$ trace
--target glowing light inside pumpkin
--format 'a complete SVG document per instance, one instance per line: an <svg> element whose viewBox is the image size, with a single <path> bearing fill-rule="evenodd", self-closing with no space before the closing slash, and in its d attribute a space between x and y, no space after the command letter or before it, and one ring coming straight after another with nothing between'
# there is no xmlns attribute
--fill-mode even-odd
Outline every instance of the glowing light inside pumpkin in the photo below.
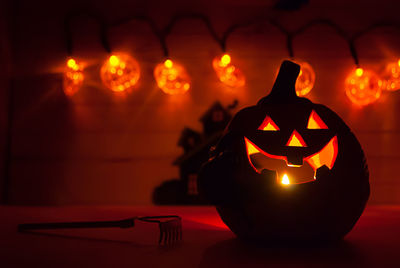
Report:
<svg viewBox="0 0 400 268"><path fill-rule="evenodd" d="M381 95L382 81L374 72L360 68L357 68L351 72L348 76L345 81L345 88L346 94L351 101L356 104L361 106L370 104L374 102L379 99Z"/></svg>
<svg viewBox="0 0 400 268"><path fill-rule="evenodd" d="M232 64L231 56L229 54L225 54L217 57L213 60L212 64L215 71L220 81L225 84L231 87L240 87L245 85L245 78L243 74L239 68Z"/></svg>
<svg viewBox="0 0 400 268"><path fill-rule="evenodd" d="M100 73L101 78L104 85L108 88L115 92L122 92L126 90L131 88L136 85L140 77L140 70L139 65L136 60L128 55L122 54L117 55L112 55L106 60L101 68Z"/></svg>
<svg viewBox="0 0 400 268"><path fill-rule="evenodd" d="M64 93L68 96L71 96L75 94L81 87L83 83L84 79L83 69L84 69L82 64L78 63L75 59L71 58L67 60L66 68L64 73L63 82L63 89Z"/></svg>
<svg viewBox="0 0 400 268"><path fill-rule="evenodd" d="M308 94L312 89L314 87L315 81L315 73L313 69L310 64L304 61L296 61L296 63L300 65L301 69L295 85L296 93L299 96L304 96Z"/></svg>
<svg viewBox="0 0 400 268"><path fill-rule="evenodd" d="M154 76L158 86L164 93L172 95L181 94L185 93L191 88L190 80L189 76L183 66L167 58L163 63L158 63L154 70Z"/></svg>
<svg viewBox="0 0 400 268"><path fill-rule="evenodd" d="M290 182L289 178L287 174L284 174L282 178L281 183L284 185L289 185L290 183Z"/></svg>
<svg viewBox="0 0 400 268"><path fill-rule="evenodd" d="M390 91L395 91L400 89L400 58L397 62L393 62L388 64L387 65L383 72L381 76L384 84L382 88L382 89Z"/></svg>
<svg viewBox="0 0 400 268"><path fill-rule="evenodd" d="M286 146L297 147L307 147L307 146L303 139L300 135L296 130L294 130L289 139L286 145Z"/></svg>
<svg viewBox="0 0 400 268"><path fill-rule="evenodd" d="M338 154L338 138L335 136L326 144L322 150L303 159L304 160L302 165L293 165L289 163L286 156L272 155L262 150L248 139L245 137L245 141L248 160L251 166L257 173L262 174L262 169L275 170L278 176L278 181L281 181L281 174L290 174L291 177L290 184L297 184L311 182L316 180L316 170L324 165L331 169L333 168Z"/></svg>
<svg viewBox="0 0 400 268"><path fill-rule="evenodd" d="M272 119L268 116L266 116L263 122L259 127L258 130L269 131L278 131L279 129L279 128Z"/></svg>

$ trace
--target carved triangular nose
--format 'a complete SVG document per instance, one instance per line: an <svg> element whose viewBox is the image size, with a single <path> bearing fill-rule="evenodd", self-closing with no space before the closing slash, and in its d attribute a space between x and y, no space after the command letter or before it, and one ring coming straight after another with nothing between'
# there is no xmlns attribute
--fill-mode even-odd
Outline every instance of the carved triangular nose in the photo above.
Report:
<svg viewBox="0 0 400 268"><path fill-rule="evenodd" d="M300 134L295 130L294 130L289 139L286 145L286 146L297 147L307 147L307 146Z"/></svg>

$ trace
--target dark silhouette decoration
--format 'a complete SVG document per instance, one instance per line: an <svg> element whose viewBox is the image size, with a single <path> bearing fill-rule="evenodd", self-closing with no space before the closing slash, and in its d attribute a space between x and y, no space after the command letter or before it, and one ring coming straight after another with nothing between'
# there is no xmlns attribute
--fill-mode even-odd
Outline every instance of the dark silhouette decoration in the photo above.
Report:
<svg viewBox="0 0 400 268"><path fill-rule="evenodd" d="M180 172L180 179L175 179L169 180L163 183L154 190L153 197L154 204L161 204L165 205L170 204L209 204L207 200L199 196L197 186L197 176L202 164L208 160L210 150L222 136L224 130L233 116L229 112L237 106L238 102L235 100L233 103L225 108L217 101L206 111L200 119L203 126L203 134L197 131L187 127L184 128L178 141L178 146L183 147L184 153L173 162L173 165L179 166Z"/></svg>
<svg viewBox="0 0 400 268"><path fill-rule="evenodd" d="M369 175L365 157L362 148L353 133L340 117L324 105L316 104L305 98L296 97L295 83L300 70L299 65L289 61L284 61L270 94L259 101L257 105L243 109L234 116L222 138L213 151L210 159L201 169L198 180L200 192L215 205L222 219L237 236L244 239L263 243L274 241L305 241L313 243L317 241L337 241L344 237L353 227L361 215L369 197ZM308 177L304 177L308 171L313 173ZM284 167L283 172L278 168L278 164ZM263 166L274 162L276 166ZM303 173L304 168L309 170ZM258 159L267 160L263 162Z"/></svg>

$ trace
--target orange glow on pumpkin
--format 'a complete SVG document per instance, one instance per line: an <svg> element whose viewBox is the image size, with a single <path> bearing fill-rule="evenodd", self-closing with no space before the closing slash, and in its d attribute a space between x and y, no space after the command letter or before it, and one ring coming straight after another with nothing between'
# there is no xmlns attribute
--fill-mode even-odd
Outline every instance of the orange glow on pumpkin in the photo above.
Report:
<svg viewBox="0 0 400 268"><path fill-rule="evenodd" d="M104 85L108 88L115 92L122 92L126 90L131 88L136 85L140 77L140 70L139 65L136 60L128 55L124 54L120 54L118 55L112 55L106 60L101 68L100 73L101 78Z"/></svg>
<svg viewBox="0 0 400 268"><path fill-rule="evenodd" d="M68 96L71 96L75 94L81 87L83 83L84 79L83 69L84 69L82 64L78 63L75 59L71 58L70 57L67 61L66 68L64 73L63 82L63 89L64 93Z"/></svg>
<svg viewBox="0 0 400 268"><path fill-rule="evenodd" d="M308 94L312 89L314 87L315 81L315 73L313 69L310 64L304 61L295 61L296 63L300 65L301 69L295 85L296 93L299 96L304 96Z"/></svg>
<svg viewBox="0 0 400 268"><path fill-rule="evenodd" d="M163 63L158 63L154 70L154 76L158 86L164 93L172 95L181 94L185 93L191 88L190 80L189 76L183 66L167 58Z"/></svg>
<svg viewBox="0 0 400 268"><path fill-rule="evenodd" d="M390 91L395 91L400 89L400 58L397 62L393 62L388 64L382 74L382 77L384 85L382 89Z"/></svg>
<svg viewBox="0 0 400 268"><path fill-rule="evenodd" d="M307 129L328 129L327 125L326 125L314 110L313 110L310 115L307 126Z"/></svg>
<svg viewBox="0 0 400 268"><path fill-rule="evenodd" d="M228 54L224 54L224 55L216 57L214 59L212 63L214 69L220 81L225 84L231 87L240 87L245 85L245 78L243 74L239 68L232 64L231 56Z"/></svg>
<svg viewBox="0 0 400 268"><path fill-rule="evenodd" d="M279 129L279 128L272 119L268 116L267 115L263 122L259 127L258 130L269 131L278 131Z"/></svg>
<svg viewBox="0 0 400 268"><path fill-rule="evenodd" d="M299 133L295 130L294 130L289 139L286 145L286 146L297 147L307 147L306 143L305 142Z"/></svg>
<svg viewBox="0 0 400 268"><path fill-rule="evenodd" d="M321 151L315 154L310 156L305 159L315 170L324 165L325 165L330 169L332 169L337 157L338 151L338 143L336 135L335 137L330 140Z"/></svg>
<svg viewBox="0 0 400 268"><path fill-rule="evenodd" d="M360 68L357 68L350 73L347 77L345 81L345 88L346 94L351 101L356 104L361 106L370 104L374 102L380 98L381 94L382 82L378 76L374 72Z"/></svg>

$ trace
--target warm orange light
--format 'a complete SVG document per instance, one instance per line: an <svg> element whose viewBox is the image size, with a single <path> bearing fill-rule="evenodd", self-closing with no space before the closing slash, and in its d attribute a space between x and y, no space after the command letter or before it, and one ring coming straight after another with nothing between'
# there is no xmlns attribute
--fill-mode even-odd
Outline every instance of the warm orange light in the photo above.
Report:
<svg viewBox="0 0 400 268"><path fill-rule="evenodd" d="M71 96L75 94L81 87L83 83L84 79L83 69L83 65L79 63L75 60L75 59L71 58L67 60L66 68L64 73L63 82L63 89L64 93L68 96Z"/></svg>
<svg viewBox="0 0 400 268"><path fill-rule="evenodd" d="M272 119L268 116L267 115L263 122L259 127L258 130L269 131L278 131L279 129L279 128Z"/></svg>
<svg viewBox="0 0 400 268"><path fill-rule="evenodd" d="M282 178L281 183L284 185L289 185L290 183L290 182L289 178L287 174L284 174Z"/></svg>
<svg viewBox="0 0 400 268"><path fill-rule="evenodd" d="M345 84L345 88L346 94L351 101L356 104L361 106L370 104L376 101L381 95L382 82L378 76L372 71L360 68L357 68L350 73L346 79Z"/></svg>
<svg viewBox="0 0 400 268"><path fill-rule="evenodd" d="M327 125L326 125L314 110L313 110L310 115L307 126L307 129L328 129Z"/></svg>
<svg viewBox="0 0 400 268"><path fill-rule="evenodd" d="M301 69L295 85L296 92L298 96L304 96L308 94L312 89L314 87L315 79L315 73L313 69L310 64L304 61L295 61L296 63L300 65Z"/></svg>
<svg viewBox="0 0 400 268"><path fill-rule="evenodd" d="M297 147L307 147L307 146L303 139L300 135L296 130L294 130L289 139L286 145L286 146Z"/></svg>
<svg viewBox="0 0 400 268"><path fill-rule="evenodd" d="M128 55L124 54L120 54L116 55L112 55L106 60L101 68L100 73L101 78L104 85L110 89L115 92L121 92L133 87L138 81L140 77L140 70L139 65L136 60Z"/></svg>
<svg viewBox="0 0 400 268"><path fill-rule="evenodd" d="M189 76L183 66L167 58L163 63L158 63L154 71L154 76L158 86L161 90L167 94L174 95L178 94L182 94L186 92L190 89L191 85L190 84L190 80Z"/></svg>
<svg viewBox="0 0 400 268"><path fill-rule="evenodd" d="M231 59L230 55L226 54L225 54L221 57L220 64L223 68L224 67L228 65L231 61Z"/></svg>
<svg viewBox="0 0 400 268"><path fill-rule="evenodd" d="M170 59L166 59L168 60L165 60L164 65L166 68L172 68L173 64L173 63Z"/></svg>
<svg viewBox="0 0 400 268"><path fill-rule="evenodd" d="M387 65L383 72L381 76L384 85L383 85L382 89L390 91L395 91L400 89L400 60L396 61L398 62L392 62Z"/></svg>
<svg viewBox="0 0 400 268"><path fill-rule="evenodd" d="M231 60L231 56L229 54L225 54L217 57L213 60L212 64L215 71L220 81L229 86L234 87L240 87L245 85L245 78L240 69L233 65Z"/></svg>
<svg viewBox="0 0 400 268"><path fill-rule="evenodd" d="M338 152L338 143L336 135L335 137L330 140L321 151L317 153L306 158L305 161L306 161L316 170L320 167L324 165L328 167L330 169L332 169L334 164L335 163Z"/></svg>
<svg viewBox="0 0 400 268"><path fill-rule="evenodd" d="M356 76L361 77L363 74L363 69L361 68L357 68L356 71Z"/></svg>

